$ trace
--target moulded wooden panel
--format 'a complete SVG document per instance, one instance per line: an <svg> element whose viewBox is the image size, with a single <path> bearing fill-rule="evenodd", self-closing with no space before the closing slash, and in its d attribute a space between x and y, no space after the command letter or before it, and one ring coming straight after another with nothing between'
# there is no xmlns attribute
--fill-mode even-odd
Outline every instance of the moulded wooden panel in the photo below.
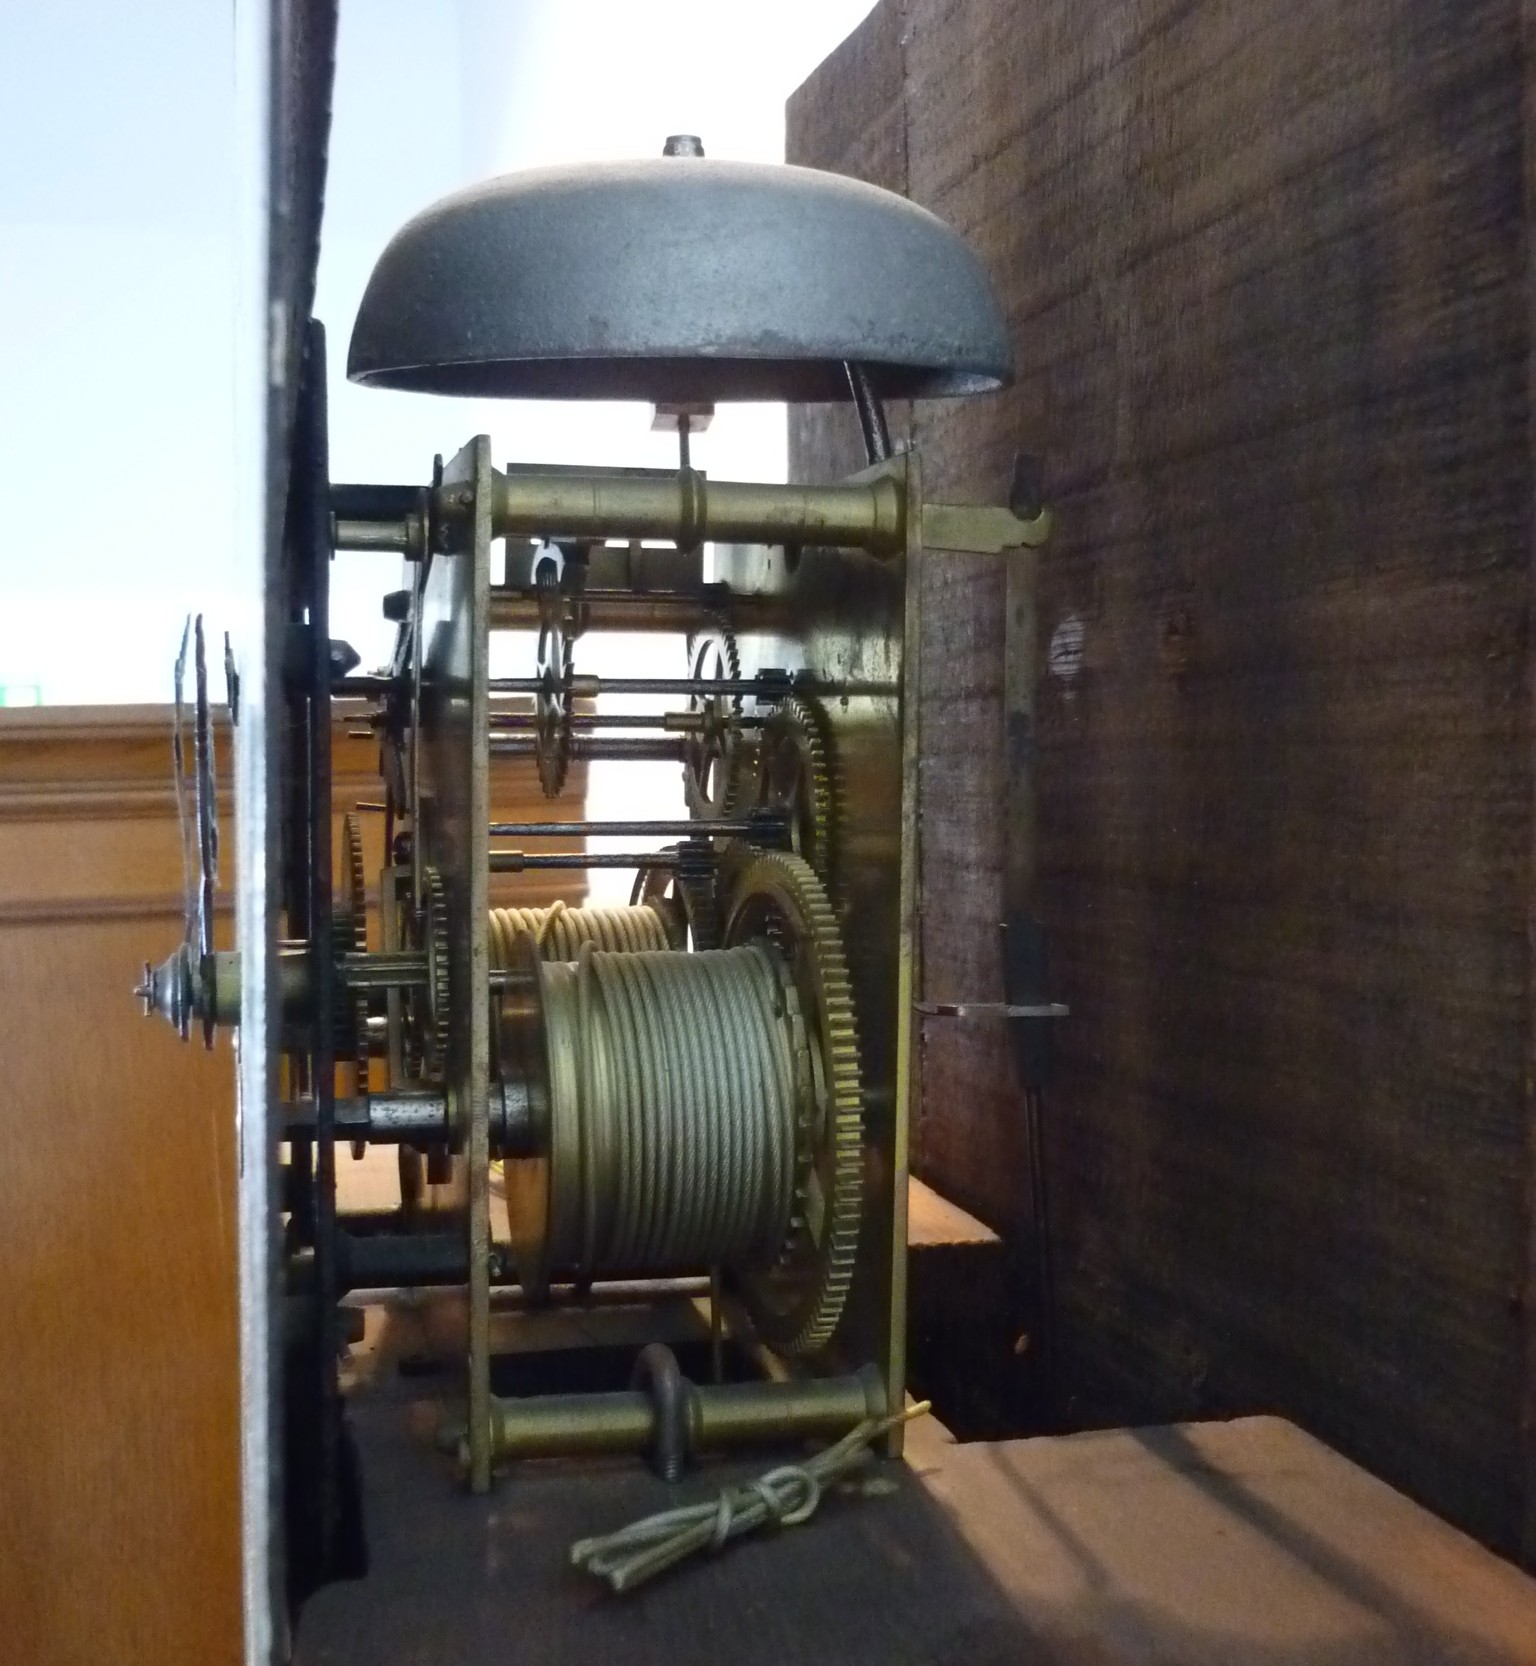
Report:
<svg viewBox="0 0 1536 1666"><path fill-rule="evenodd" d="M130 994L145 958L162 959L180 931L177 915L0 925L0 1056L6 1063L0 1102L0 1166L6 1199L0 1211L0 1331L6 1336L0 1382L0 1661L10 1666L61 1666L104 1661L235 1661L239 1654L237 1329L234 1274L232 1067L229 1045L184 1047L162 1023L146 1023Z"/></svg>
<svg viewBox="0 0 1536 1666"><path fill-rule="evenodd" d="M0 1666L74 1666L85 1663L234 1662L240 1654L238 1378L233 1175L233 1063L230 1040L183 1045L159 1019L145 1020L131 994L146 960L159 963L182 932L182 879L166 708L127 707L0 711L0 1167L4 1180L0 1230ZM359 814L370 890L382 861L382 816L357 808L381 797L374 741L351 735L340 712L334 737L336 809ZM528 763L493 770L493 805L503 819L581 815L581 776L558 806L543 801ZM580 874L513 878L517 901L580 900ZM218 936L227 943L236 857L226 830ZM227 776L231 736L219 720L220 765ZM225 789L222 826L233 828Z"/></svg>

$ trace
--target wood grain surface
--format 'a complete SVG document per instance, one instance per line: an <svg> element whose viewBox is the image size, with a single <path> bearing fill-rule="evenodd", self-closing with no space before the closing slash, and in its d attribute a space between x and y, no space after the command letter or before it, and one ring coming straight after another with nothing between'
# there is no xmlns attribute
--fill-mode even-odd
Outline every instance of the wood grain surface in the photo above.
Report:
<svg viewBox="0 0 1536 1666"><path fill-rule="evenodd" d="M1536 1372L1532 1372L1530 257L1526 22L1520 4L1490 0L1115 0L1088 8L1057 0L889 0L790 102L790 157L899 184L970 238L999 281L1019 361L1016 387L996 399L920 407L911 424L932 490L974 497L1001 490L1015 449L1043 451L1060 528L1043 565L1039 757L1046 905L1059 997L1072 1006L1045 1118L1060 1412L1075 1424L1279 1410L1503 1550L1536 1556ZM999 994L1002 573L996 561L932 561L924 597L923 812L926 995L943 1001ZM1029 1227L1017 1100L1001 1035L946 1026L927 1037L917 1170L1007 1235ZM816 476L843 456L815 417L795 430L795 468Z"/></svg>
<svg viewBox="0 0 1536 1666"><path fill-rule="evenodd" d="M724 1479L760 1473L765 1461L709 1465L669 1488L637 1461L533 1463L513 1470L489 1500L464 1497L431 1444L432 1408L399 1376L357 1407L375 1562L369 1579L320 1591L302 1615L296 1643L300 1666L581 1666L597 1661L647 1666L1043 1666L1425 1666L1431 1662L1532 1666L1536 1661L1536 1583L1295 1428L1274 1418L959 1446L929 1420L911 1428L907 1462L884 1466L885 1493L871 1498L830 1495L809 1524L736 1542L620 1600L568 1565L569 1544L673 1505L711 1500Z"/></svg>
<svg viewBox="0 0 1536 1666"><path fill-rule="evenodd" d="M131 994L146 959L159 963L179 940L184 912L167 709L155 707L0 710L0 1172L5 1176L0 1241L0 1666L233 1662L239 1658L238 1377L233 1188L233 1057L229 1039L183 1045L161 1020L146 1021ZM333 743L337 816L381 797L374 741L348 733L350 717L339 709ZM581 815L584 779L555 807L541 797L530 763L501 760L493 771L493 803L503 819ZM235 858L228 790L230 736L219 724L224 847L218 941L231 942ZM533 904L583 895L581 874L508 876L496 898ZM382 858L382 816L359 812L371 894Z"/></svg>
<svg viewBox="0 0 1536 1666"><path fill-rule="evenodd" d="M0 1335L0 1663L9 1666L85 1666L86 1662L237 1661L241 1639L238 1543L238 1367L234 1261L232 1065L230 1043L183 1045L162 1021L147 1022L131 994L145 960L162 961L182 934L182 881L170 771L170 722L164 709L0 711L0 1059L0 1169L6 1180L0 1217Z"/></svg>

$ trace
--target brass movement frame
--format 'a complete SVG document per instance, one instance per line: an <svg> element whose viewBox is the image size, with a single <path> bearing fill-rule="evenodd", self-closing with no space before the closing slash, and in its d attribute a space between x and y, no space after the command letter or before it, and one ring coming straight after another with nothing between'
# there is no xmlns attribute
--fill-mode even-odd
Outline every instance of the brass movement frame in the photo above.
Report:
<svg viewBox="0 0 1536 1666"><path fill-rule="evenodd" d="M768 1358L769 1382L688 1388L689 1439L701 1446L775 1433L835 1434L901 1405L905 1388L906 1211L914 1004L919 989L918 598L926 549L995 552L1045 541L1048 513L1024 520L1003 508L924 504L919 456L905 452L833 487L712 483L687 467L676 472L493 468L484 435L459 452L414 520L336 525L339 547L396 548L418 561L419 726L413 739L414 873L433 866L447 884L451 932L447 1120L459 1132L468 1256L467 1403L463 1447L471 1487L488 1489L494 1461L515 1456L648 1449L660 1415L648 1394L543 1396L536 1401L498 1401L490 1394L489 1039L491 985L487 942L490 754L489 632L529 622L531 598L490 589L490 545L494 538L667 539L686 550L708 539L717 544L712 618L724 604L736 630L744 677L775 667L821 695L836 801L831 899L842 923L858 1021L865 1102L865 1214L853 1284L838 1332L814 1366ZM629 607L616 595L612 613L671 628L705 610L704 600L650 596ZM900 1453L899 1424L886 1447Z"/></svg>
<svg viewBox="0 0 1536 1666"><path fill-rule="evenodd" d="M480 435L456 455L443 474L444 489L468 496L468 512L450 524L448 548L425 565L416 635L421 657L419 736L412 737L420 815L412 830L416 862L441 874L447 893L449 917L449 1014L446 1077L450 1127L462 1132L468 1267L467 1408L468 1475L472 1491L485 1492L490 1485L489 962L487 923L489 907L489 617L492 471L489 438Z"/></svg>

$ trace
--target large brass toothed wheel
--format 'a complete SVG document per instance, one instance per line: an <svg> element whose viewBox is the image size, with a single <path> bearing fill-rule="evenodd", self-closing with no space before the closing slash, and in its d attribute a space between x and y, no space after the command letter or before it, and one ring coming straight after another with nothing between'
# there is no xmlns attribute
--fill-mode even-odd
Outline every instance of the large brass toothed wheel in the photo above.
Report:
<svg viewBox="0 0 1536 1666"><path fill-rule="evenodd" d="M854 1272L863 1202L862 1087L852 990L840 935L826 892L807 862L793 855L732 845L725 858L726 920L724 941L728 948L766 939L786 958L809 1034L809 1054L815 1079L808 1103L809 1124L798 1131L797 1201L788 1239L778 1262L765 1270L741 1275L743 1295L761 1339L781 1354L813 1354L830 1340L841 1317Z"/></svg>
<svg viewBox="0 0 1536 1666"><path fill-rule="evenodd" d="M735 637L723 626L697 633L688 643L688 676L707 686L689 696L688 710L702 725L685 740L683 782L685 799L692 814L702 820L733 814L750 782L745 766L747 757L740 719L741 695L707 692L708 683L740 680L741 666Z"/></svg>
<svg viewBox="0 0 1536 1666"><path fill-rule="evenodd" d="M766 723L757 761L756 804L761 809L777 811L787 816L793 851L809 863L824 884L834 885L834 811L832 777L827 744L824 738L826 723L820 708L801 696L791 694L775 708Z"/></svg>
<svg viewBox="0 0 1536 1666"><path fill-rule="evenodd" d="M733 1281L761 1340L782 1355L812 1354L826 1346L839 1324L853 1276L863 1201L862 1085L850 981L839 934L824 888L802 858L732 844L724 856L725 944L701 951L607 952L586 941L573 961L542 960L530 934L517 933L510 957L528 973L501 1001L501 1054L539 1111L538 1151L518 1185L507 1188L508 1224L524 1288L543 1292L551 1279L671 1275L719 1265Z"/></svg>

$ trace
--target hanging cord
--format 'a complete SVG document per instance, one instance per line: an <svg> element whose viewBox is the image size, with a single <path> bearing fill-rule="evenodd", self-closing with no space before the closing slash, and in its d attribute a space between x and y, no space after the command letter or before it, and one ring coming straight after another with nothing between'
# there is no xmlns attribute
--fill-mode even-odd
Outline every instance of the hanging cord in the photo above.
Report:
<svg viewBox="0 0 1536 1666"><path fill-rule="evenodd" d="M864 1420L839 1441L800 1464L780 1466L749 1482L724 1488L714 1501L669 1510L641 1519L611 1534L577 1541L570 1549L571 1564L605 1581L615 1593L626 1593L696 1553L718 1551L730 1540L770 1523L783 1528L800 1525L813 1515L828 1488L868 1461L870 1444L889 1430L929 1412L931 1403L923 1400L885 1418Z"/></svg>
<svg viewBox="0 0 1536 1666"><path fill-rule="evenodd" d="M567 905L563 899L557 899L547 910L537 928L535 938L537 946L542 957L545 946L546 939L551 929L567 911Z"/></svg>
<svg viewBox="0 0 1536 1666"><path fill-rule="evenodd" d="M587 941L606 951L663 950L673 947L663 915L649 905L627 906L588 905L574 908L559 900L546 908L491 908L488 916L489 950L493 969L510 966L515 938L520 931L533 933L543 960L574 961Z"/></svg>

